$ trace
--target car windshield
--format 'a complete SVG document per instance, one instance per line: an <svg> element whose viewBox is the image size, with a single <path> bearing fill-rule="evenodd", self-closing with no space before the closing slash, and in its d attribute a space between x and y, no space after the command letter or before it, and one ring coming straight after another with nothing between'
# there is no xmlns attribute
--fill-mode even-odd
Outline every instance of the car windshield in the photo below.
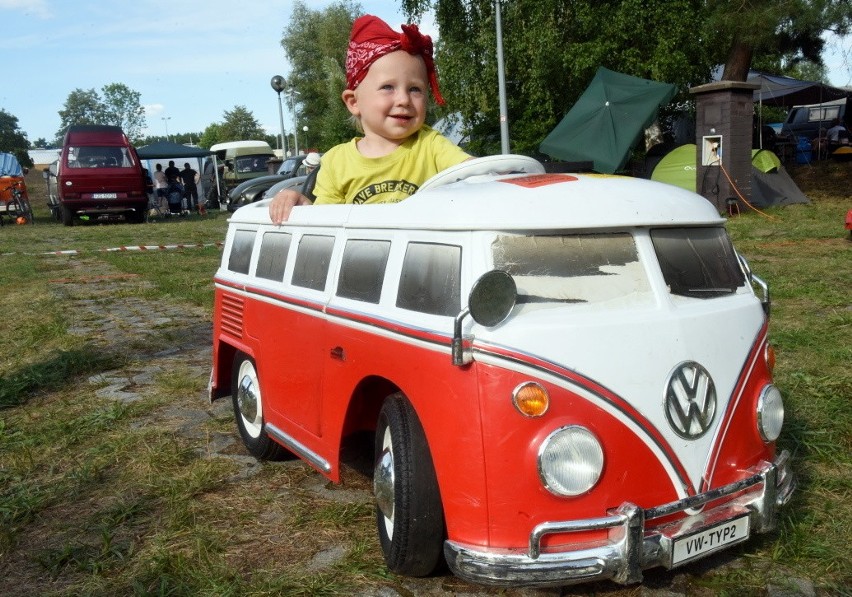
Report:
<svg viewBox="0 0 852 597"><path fill-rule="evenodd" d="M737 289L744 286L746 281L735 252L726 231L720 227L708 227L704 228L671 228L651 230L651 237L663 275L670 292L674 295L696 298L712 298L734 293Z"/></svg>
<svg viewBox="0 0 852 597"><path fill-rule="evenodd" d="M68 148L67 159L67 165L71 168L132 168L135 164L131 153L126 147L110 146L85 146L75 147L73 146Z"/></svg>
<svg viewBox="0 0 852 597"><path fill-rule="evenodd" d="M492 254L494 266L511 274L518 286L518 303L593 304L616 301L628 303L644 303L652 300L651 288L640 262L633 237L626 233L580 235L542 235L528 236L501 234L496 236L492 244Z"/></svg>
<svg viewBox="0 0 852 597"><path fill-rule="evenodd" d="M249 156L245 156L237 157L235 161L236 171L241 173L254 172L267 172L267 162L270 156L266 155L251 155Z"/></svg>

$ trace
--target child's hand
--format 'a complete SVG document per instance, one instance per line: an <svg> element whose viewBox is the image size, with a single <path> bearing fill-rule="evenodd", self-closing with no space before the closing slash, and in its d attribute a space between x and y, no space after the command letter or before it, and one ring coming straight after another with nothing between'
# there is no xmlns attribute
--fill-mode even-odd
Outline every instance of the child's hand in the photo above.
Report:
<svg viewBox="0 0 852 597"><path fill-rule="evenodd" d="M269 213L273 223L277 225L287 221L293 207L301 205L312 205L311 201L306 197L291 189L285 189L276 193L269 205Z"/></svg>

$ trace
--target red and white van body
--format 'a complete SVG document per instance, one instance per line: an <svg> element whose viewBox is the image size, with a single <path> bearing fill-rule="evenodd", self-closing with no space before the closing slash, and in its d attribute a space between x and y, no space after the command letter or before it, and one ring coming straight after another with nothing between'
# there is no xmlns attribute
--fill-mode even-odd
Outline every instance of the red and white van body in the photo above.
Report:
<svg viewBox="0 0 852 597"><path fill-rule="evenodd" d="M377 414L385 397L399 391L409 400L423 427L435 469L446 526L445 555L454 573L475 582L498 585L560 585L605 578L624 583L640 581L645 567L679 565L774 528L776 509L788 500L794 486L785 454L776 454L775 437L766 439L764 403L778 395L772 384L767 312L743 273L741 283L709 298L675 295L661 271L659 234L692 229L711 230L725 241L723 221L708 201L672 186L623 177L536 174L477 177L419 193L399 205L296 207L288 224L271 226L265 201L239 209L231 220L222 265L216 275L211 399L230 394L234 352L248 354L256 363L264 400L264 423L271 437L307 460L330 480L339 481L341 441L352 432L375 429ZM460 246L460 282L462 298L485 271L516 268L516 257L501 262L502 254L536 256L571 245L596 265L572 265L570 298L541 297L551 291L563 258L554 258L544 270L514 274L520 295L536 299L518 302L504 322L490 328L461 317L465 362L453 364L454 316L427 314L399 308L397 294L407 242ZM340 254L351 238L390 241L383 286L377 303L338 297ZM548 447L557 435L578 429L602 455L602 464L591 487L568 496L550 487ZM291 285L295 249L304 237L318 235L334 237L329 270L321 291ZM256 277L262 236L275 231L293 234L282 280ZM527 416L514 403L516 389L533 382L549 396L545 413ZM256 239L245 273L229 268L239 233ZM610 252L628 257L599 268Z"/></svg>

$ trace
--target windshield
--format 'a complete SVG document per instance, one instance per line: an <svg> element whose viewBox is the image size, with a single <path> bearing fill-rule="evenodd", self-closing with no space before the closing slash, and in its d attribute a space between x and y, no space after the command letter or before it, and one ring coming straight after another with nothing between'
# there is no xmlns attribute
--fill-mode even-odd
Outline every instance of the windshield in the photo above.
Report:
<svg viewBox="0 0 852 597"><path fill-rule="evenodd" d="M71 168L131 168L135 165L131 153L127 147L109 146L83 146L77 147L73 146L68 148L67 159L67 165Z"/></svg>
<svg viewBox="0 0 852 597"><path fill-rule="evenodd" d="M245 156L237 157L235 161L236 171L241 173L254 172L267 172L267 162L271 156L267 155Z"/></svg>
<svg viewBox="0 0 852 597"><path fill-rule="evenodd" d="M652 299L650 285L640 263L633 237L626 233L607 234L534 236L498 235L492 243L492 254L495 267L512 274L518 289L518 303L592 304L619 300L633 303Z"/></svg>
<svg viewBox="0 0 852 597"><path fill-rule="evenodd" d="M680 228L651 230L651 237L665 281L672 294L688 297L705 299L734 293L736 289L745 285L745 278L734 250L726 231L720 227Z"/></svg>

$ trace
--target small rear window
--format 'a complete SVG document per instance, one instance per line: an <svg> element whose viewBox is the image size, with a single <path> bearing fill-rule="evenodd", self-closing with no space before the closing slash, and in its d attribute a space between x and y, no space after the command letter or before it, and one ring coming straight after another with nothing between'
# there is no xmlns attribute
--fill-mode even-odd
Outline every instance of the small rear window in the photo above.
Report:
<svg viewBox="0 0 852 597"><path fill-rule="evenodd" d="M299 243L292 279L293 285L321 291L325 289L334 243L334 236L304 235Z"/></svg>
<svg viewBox="0 0 852 597"><path fill-rule="evenodd" d="M258 277L282 282L292 235L288 233L268 232L263 235L256 273Z"/></svg>
<svg viewBox="0 0 852 597"><path fill-rule="evenodd" d="M745 278L730 240L725 230L719 226L705 228L677 228L651 230L651 237L663 276L671 294L688 297L705 299L732 294L740 287L745 286Z"/></svg>
<svg viewBox="0 0 852 597"><path fill-rule="evenodd" d="M229 258L228 265L229 270L237 273L248 274L256 232L251 230L237 230L234 235L233 241Z"/></svg>

